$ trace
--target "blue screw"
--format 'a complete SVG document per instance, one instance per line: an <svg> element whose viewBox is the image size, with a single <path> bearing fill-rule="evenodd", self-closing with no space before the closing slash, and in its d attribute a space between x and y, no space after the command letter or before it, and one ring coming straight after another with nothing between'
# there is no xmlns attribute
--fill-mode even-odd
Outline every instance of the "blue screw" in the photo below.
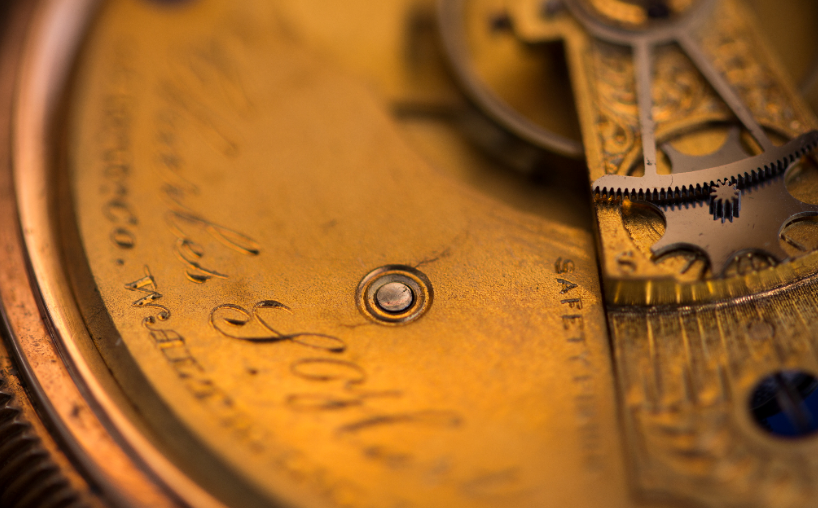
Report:
<svg viewBox="0 0 818 508"><path fill-rule="evenodd" d="M802 371L779 371L761 380L756 386L751 397L750 404L754 419L763 429L776 436L791 438L805 437L818 431L818 380L812 375Z"/></svg>

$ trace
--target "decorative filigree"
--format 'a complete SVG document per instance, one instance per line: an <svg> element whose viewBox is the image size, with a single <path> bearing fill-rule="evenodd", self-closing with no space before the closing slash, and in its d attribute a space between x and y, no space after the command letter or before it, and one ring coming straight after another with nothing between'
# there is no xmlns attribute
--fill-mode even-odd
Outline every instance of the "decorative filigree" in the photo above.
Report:
<svg viewBox="0 0 818 508"><path fill-rule="evenodd" d="M717 68L731 84L759 122L763 125L774 128L788 137L796 137L810 130L810 121L799 114L793 105L797 100L781 81L764 57L764 51L758 44L757 37L752 36L751 28L737 12L732 2L722 2L718 7L719 11L701 31L701 43L704 50Z"/></svg>
<svg viewBox="0 0 818 508"><path fill-rule="evenodd" d="M636 98L633 58L630 49L595 40L591 57L595 76L597 115L596 131L602 151L605 174L624 174L630 171L634 161L641 151L641 139ZM653 112L658 137L663 140L681 130L686 130L691 124L730 119L729 110L713 92L691 62L677 47L668 46L659 49L655 56L652 92L654 105Z"/></svg>

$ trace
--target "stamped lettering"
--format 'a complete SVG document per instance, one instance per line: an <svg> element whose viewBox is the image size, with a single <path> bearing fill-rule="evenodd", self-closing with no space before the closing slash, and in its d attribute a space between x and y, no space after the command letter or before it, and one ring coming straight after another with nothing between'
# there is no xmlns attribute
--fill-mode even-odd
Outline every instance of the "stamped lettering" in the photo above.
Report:
<svg viewBox="0 0 818 508"><path fill-rule="evenodd" d="M561 317L564 340L570 345L570 353L566 360L571 363L573 375L570 383L574 396L574 413L577 424L577 429L587 469L595 471L600 469L602 463L600 455L600 434L597 421L596 407L595 370L591 351L586 340L584 309L580 285L564 278L557 278L559 302L566 311ZM574 264L573 260L560 258L554 264L556 274L561 275L573 272Z"/></svg>
<svg viewBox="0 0 818 508"><path fill-rule="evenodd" d="M149 267L145 266L143 276L124 285L125 289L137 293L138 298L132 302L132 306L143 309L149 309L154 313L143 318L142 322L153 342L191 395L207 406L223 426L248 443L252 450L259 451L265 448L265 436L254 424L249 414L242 410L229 394L218 386L190 351L183 335L169 326L160 326L160 322L167 322L172 316L169 308L158 303L163 297Z"/></svg>

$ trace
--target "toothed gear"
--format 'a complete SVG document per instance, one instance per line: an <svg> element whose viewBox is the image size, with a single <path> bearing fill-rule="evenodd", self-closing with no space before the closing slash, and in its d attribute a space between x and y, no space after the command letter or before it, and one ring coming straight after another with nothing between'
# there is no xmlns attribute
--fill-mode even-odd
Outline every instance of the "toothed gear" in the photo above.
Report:
<svg viewBox="0 0 818 508"><path fill-rule="evenodd" d="M753 252L767 255L780 262L790 258L780 245L780 234L785 227L796 220L812 216L818 216L818 206L805 203L793 197L785 187L786 173L740 191L741 215L734 214L732 221L713 220L713 214L704 201L658 206L666 221L665 235L651 247L652 254L660 256L677 249L695 249L704 253L710 261L713 275L722 275L733 258L745 252ZM732 189L725 185L725 192Z"/></svg>
<svg viewBox="0 0 818 508"><path fill-rule="evenodd" d="M785 181L788 172L801 157L813 149L818 141L818 132L814 131L800 137L783 146L768 150L758 156L748 157L742 148L738 130L732 130L722 147L711 155L691 156L677 151L668 145L662 146L672 163L673 174L639 178L611 175L599 179L595 184L598 196L647 201L665 217L667 231L650 249L656 257L678 249L692 249L700 251L708 257L714 276L722 275L729 264L738 255L748 252L760 253L781 262L790 258L779 242L781 232L787 225L802 218L818 215L818 206L807 204L793 197L786 188ZM606 187L614 181L629 182L628 187Z"/></svg>
<svg viewBox="0 0 818 508"><path fill-rule="evenodd" d="M818 207L798 201L786 189L785 178L795 162L818 146L818 131L807 132L783 146L776 146L759 120L725 73L720 70L694 33L701 29L718 0L703 0L675 20L636 29L625 28L593 13L583 2L566 2L565 7L594 38L631 49L638 121L644 176L606 175L593 182L594 197L611 200L645 201L659 209L666 219L666 233L651 249L656 256L678 248L693 248L703 251L710 260L712 273L720 276L733 257L747 251L761 252L782 261L789 257L779 243L780 232L789 223L800 218L818 214ZM658 47L674 43L690 60L735 117L737 126L741 125L762 151L758 156L748 156L741 143L739 130L733 129L723 147L713 153L703 156L688 156L667 145L662 147L671 163L672 174L658 175L657 138L656 121L653 115L655 82L654 60Z"/></svg>
<svg viewBox="0 0 818 508"><path fill-rule="evenodd" d="M732 184L725 180L717 183L711 187L710 196L710 212L715 220L721 219L722 222L728 221L732 222L734 217L738 217L741 203L741 193L735 184Z"/></svg>
<svg viewBox="0 0 818 508"><path fill-rule="evenodd" d="M686 161L692 161L696 164L692 168L688 163L684 164L685 170L667 175L656 175L645 177L637 177L621 175L606 175L596 180L592 185L596 198L638 201L648 201L659 204L679 203L694 200L708 199L711 187L717 182L726 180L736 184L740 190L782 174L795 162L818 146L818 131L811 131L782 146L768 150L761 154L714 167L709 165L710 156L693 157L681 154ZM683 165L671 157L677 167ZM734 140L728 139L727 145L733 144Z"/></svg>

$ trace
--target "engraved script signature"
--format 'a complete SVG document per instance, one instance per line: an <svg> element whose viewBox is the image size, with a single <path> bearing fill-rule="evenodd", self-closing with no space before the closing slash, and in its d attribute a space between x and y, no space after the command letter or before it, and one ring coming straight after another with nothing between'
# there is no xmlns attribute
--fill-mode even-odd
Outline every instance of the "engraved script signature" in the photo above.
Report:
<svg viewBox="0 0 818 508"><path fill-rule="evenodd" d="M251 449L258 452L264 449L267 438L264 432L254 425L252 418L246 413L226 391L221 388L192 354L183 335L168 326L158 327L159 322L166 322L172 317L169 308L156 302L164 297L158 290L158 285L148 266L144 266L144 276L124 285L127 290L137 292L145 295L132 302L133 307L148 309L154 313L143 318L142 324L149 332L152 340L190 394L205 405L211 411L222 426L231 431L240 439L248 443Z"/></svg>
<svg viewBox="0 0 818 508"><path fill-rule="evenodd" d="M220 164L231 164L238 154L239 146L226 114L242 117L252 110L252 103L241 80L241 75L234 66L237 56L230 51L236 51L235 45L215 38L204 43L183 49L176 57L177 63L172 74L160 84L160 96L165 105L156 116L156 139L158 171L162 182L162 189L168 208L165 219L167 225L176 238L174 249L177 258L184 264L186 276L194 283L202 284L213 278L228 278L227 273L204 260L207 254L203 236L213 239L225 247L243 255L255 256L260 253L260 245L251 237L234 229L217 224L198 211L193 210L186 202L189 198L199 194L199 188L184 177L185 169L190 170L180 149L180 136L191 131L197 133L215 153Z"/></svg>
<svg viewBox="0 0 818 508"><path fill-rule="evenodd" d="M291 312L290 308L279 302L272 300L265 300L256 303L249 312L238 305L228 304L220 305L214 309L210 316L210 324L218 331L227 337L256 342L270 342L291 341L300 345L333 353L339 353L346 350L346 344L339 338L330 335L310 333L283 334L275 329L260 315L259 311L263 309L270 309ZM257 321L268 333L259 335L255 334L243 337L238 331L253 320Z"/></svg>
<svg viewBox="0 0 818 508"><path fill-rule="evenodd" d="M260 245L249 236L230 228L217 224L186 205L183 200L199 193L198 187L183 178L180 173L185 165L176 145L179 117L168 110L159 114L157 121L158 162L163 183L162 188L168 208L164 218L167 225L176 238L174 248L175 256L184 264L186 277L194 283L201 284L213 278L227 278L227 274L211 265L205 265L203 259L206 255L206 248L201 237L206 236L217 241L221 245L241 254L255 256L260 253Z"/></svg>
<svg viewBox="0 0 818 508"><path fill-rule="evenodd" d="M292 312L285 304L272 300L264 300L256 303L249 309L233 304L223 304L213 309L210 316L210 324L216 331L229 338L253 342L280 343L287 341L303 346L307 353L316 352L290 362L290 372L296 377L314 383L322 391L311 393L292 393L285 396L286 405L295 411L346 411L355 412L357 419L337 426L334 430L338 435L357 437L369 430L395 425L428 427L445 429L459 428L463 423L463 418L454 411L429 409L405 412L383 412L369 403L374 399L399 398L404 394L398 390L370 390L366 388L368 373L360 364L340 356L349 351L344 339L330 335L310 332L284 333L275 328L271 322L276 312ZM412 459L411 452L389 448L382 444L365 444L361 442L362 451L368 458L380 460L393 467L404 465ZM331 356L315 356L321 353Z"/></svg>

